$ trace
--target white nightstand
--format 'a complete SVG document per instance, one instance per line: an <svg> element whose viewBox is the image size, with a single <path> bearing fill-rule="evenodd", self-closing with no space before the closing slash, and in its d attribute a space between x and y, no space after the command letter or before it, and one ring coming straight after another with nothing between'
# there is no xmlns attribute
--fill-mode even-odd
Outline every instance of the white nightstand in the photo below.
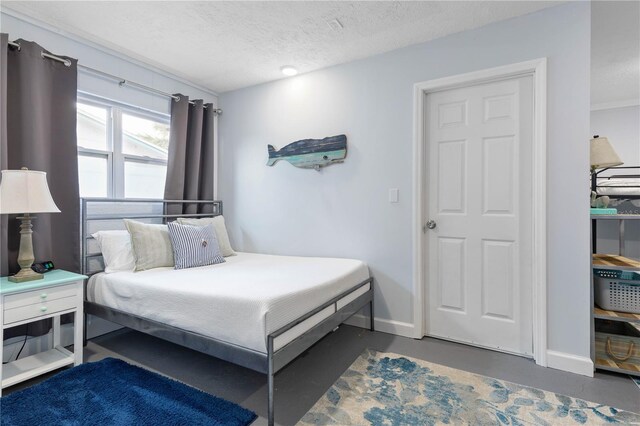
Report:
<svg viewBox="0 0 640 426"><path fill-rule="evenodd" d="M0 396L4 388L56 369L72 364L81 365L83 356L83 317L84 289L83 282L86 276L61 270L54 270L44 274L44 279L20 283L9 282L6 277L0 278L0 342L3 342L4 329L48 318L53 318L53 348L0 366ZM60 345L60 315L74 312L74 354ZM0 343L0 361L3 354L3 345Z"/></svg>

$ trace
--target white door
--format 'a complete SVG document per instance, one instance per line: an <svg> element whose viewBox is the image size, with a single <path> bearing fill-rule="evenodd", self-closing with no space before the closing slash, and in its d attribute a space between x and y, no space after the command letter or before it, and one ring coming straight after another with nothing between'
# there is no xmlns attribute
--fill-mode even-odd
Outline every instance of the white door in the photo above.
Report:
<svg viewBox="0 0 640 426"><path fill-rule="evenodd" d="M432 336L532 357L532 200L533 80L532 75L427 94L426 107L427 140L426 153L427 201L425 222L430 221L431 229L425 228L428 247L425 262L427 270L426 334Z"/></svg>

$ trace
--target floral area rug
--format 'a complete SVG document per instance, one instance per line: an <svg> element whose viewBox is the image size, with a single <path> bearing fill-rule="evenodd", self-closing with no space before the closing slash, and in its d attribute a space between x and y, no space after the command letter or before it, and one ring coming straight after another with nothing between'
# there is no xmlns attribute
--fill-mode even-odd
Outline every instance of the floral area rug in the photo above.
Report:
<svg viewBox="0 0 640 426"><path fill-rule="evenodd" d="M613 424L640 425L640 415L608 406L495 379L391 353L380 353L373 351L365 351L300 421L298 425L442 425L538 425Z"/></svg>

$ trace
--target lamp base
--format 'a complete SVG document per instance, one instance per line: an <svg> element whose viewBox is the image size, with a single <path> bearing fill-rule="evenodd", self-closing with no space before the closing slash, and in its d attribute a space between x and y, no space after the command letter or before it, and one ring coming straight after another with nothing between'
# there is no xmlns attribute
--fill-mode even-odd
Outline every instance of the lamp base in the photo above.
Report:
<svg viewBox="0 0 640 426"><path fill-rule="evenodd" d="M36 272L30 269L22 269L16 274L7 278L11 282L19 283L36 280L43 279L44 275Z"/></svg>
<svg viewBox="0 0 640 426"><path fill-rule="evenodd" d="M18 283L36 280L43 279L43 275L32 270L31 267L34 262L34 258L32 238L32 224L31 222L34 218L28 214L25 214L17 218L21 220L20 231L20 243L17 261L21 269L18 273L7 278L11 282Z"/></svg>

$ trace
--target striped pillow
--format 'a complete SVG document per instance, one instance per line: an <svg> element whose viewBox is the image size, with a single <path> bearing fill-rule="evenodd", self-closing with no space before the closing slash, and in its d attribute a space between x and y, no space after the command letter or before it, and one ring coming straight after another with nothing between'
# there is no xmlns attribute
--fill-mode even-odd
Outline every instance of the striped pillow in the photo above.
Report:
<svg viewBox="0 0 640 426"><path fill-rule="evenodd" d="M175 222L169 222L168 225L169 236L172 244L175 264L175 269L183 269L221 263L225 262L220 250L214 227L210 225L202 227L186 225L182 225Z"/></svg>
<svg viewBox="0 0 640 426"><path fill-rule="evenodd" d="M179 217L176 221L180 224L184 225L201 226L205 226L209 224L213 224L220 248L221 252L224 257L231 256L236 254L232 248L230 242L223 215L219 215L214 217L198 218Z"/></svg>

